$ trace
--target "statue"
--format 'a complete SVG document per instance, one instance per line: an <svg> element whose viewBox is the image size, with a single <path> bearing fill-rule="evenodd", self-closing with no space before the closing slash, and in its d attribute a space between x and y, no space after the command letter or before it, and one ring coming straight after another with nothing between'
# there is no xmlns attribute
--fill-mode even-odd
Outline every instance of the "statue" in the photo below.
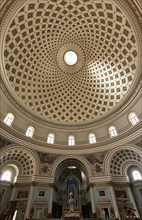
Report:
<svg viewBox="0 0 142 220"><path fill-rule="evenodd" d="M101 168L99 164L96 163L95 167L96 173L99 172L101 172Z"/></svg>
<svg viewBox="0 0 142 220"><path fill-rule="evenodd" d="M70 210L70 213L73 213L74 211L74 202L73 193L71 191L69 194L69 201L68 202Z"/></svg>
<svg viewBox="0 0 142 220"><path fill-rule="evenodd" d="M48 171L48 164L46 162L42 168L42 171L43 173L47 173Z"/></svg>

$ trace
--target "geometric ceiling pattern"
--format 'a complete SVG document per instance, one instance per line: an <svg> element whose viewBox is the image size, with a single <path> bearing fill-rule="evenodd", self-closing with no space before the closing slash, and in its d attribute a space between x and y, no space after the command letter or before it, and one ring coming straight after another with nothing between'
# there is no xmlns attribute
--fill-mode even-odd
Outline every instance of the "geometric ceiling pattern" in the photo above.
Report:
<svg viewBox="0 0 142 220"><path fill-rule="evenodd" d="M31 153L29 153L29 151L18 148L20 147L17 147L9 149L8 150L2 153L1 152L1 157L0 166L3 166L5 163L10 162L12 164L18 165L18 168L20 168L19 173L20 176L25 175L31 175L36 173L36 164L35 159Z"/></svg>
<svg viewBox="0 0 142 220"><path fill-rule="evenodd" d="M53 122L75 124L82 122L88 122L103 116L117 106L129 92L135 78L138 59L137 49L137 42L134 31L130 22L121 9L116 5L114 1L94 1L89 0L85 1L76 0L40 1L29 0L20 7L13 16L6 28L5 34L3 37L3 70L2 74L8 83L8 88L13 94L17 101L27 110L33 114ZM61 47L68 42L79 45L82 49L84 54L84 59L82 67L73 74L67 74L66 71L61 71L57 62L57 54Z"/></svg>
<svg viewBox="0 0 142 220"><path fill-rule="evenodd" d="M137 162L141 167L142 159L142 155L139 154L133 151L128 149L129 150L121 150L115 153L112 158L110 165L110 173L113 175L122 175L122 169L125 163L130 162L130 161Z"/></svg>

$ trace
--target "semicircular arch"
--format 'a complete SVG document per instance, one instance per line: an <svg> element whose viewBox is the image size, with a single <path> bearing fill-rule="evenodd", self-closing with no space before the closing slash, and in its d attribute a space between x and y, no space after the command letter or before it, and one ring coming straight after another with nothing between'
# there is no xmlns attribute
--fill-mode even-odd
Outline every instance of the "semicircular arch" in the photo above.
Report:
<svg viewBox="0 0 142 220"><path fill-rule="evenodd" d="M91 177L93 176L93 172L91 168L91 164L83 157L78 155L64 155L58 158L58 159L54 161L51 172L51 177L55 177L56 172L57 168L61 165L60 164L67 160L73 159L79 162L82 166L83 170L85 173L87 177Z"/></svg>
<svg viewBox="0 0 142 220"><path fill-rule="evenodd" d="M142 165L139 165L141 164L136 161L132 160L133 161L129 161L124 164L122 168L122 174L124 175L128 175L128 169L133 166L134 167L136 167L140 169L141 170L142 169Z"/></svg>
<svg viewBox="0 0 142 220"><path fill-rule="evenodd" d="M140 148L134 145L126 145L124 146L120 146L116 148L113 149L106 154L104 161L104 170L106 174L113 175L126 175L128 167L129 167L136 164L137 166L141 166L142 162L142 157Z"/></svg>
<svg viewBox="0 0 142 220"><path fill-rule="evenodd" d="M1 155L0 168L2 168L10 164L16 165L19 170L19 174L20 176L27 175L37 175L39 172L39 163L40 163L37 153L27 147L23 146L19 146L15 145L12 144L5 147L0 151Z"/></svg>

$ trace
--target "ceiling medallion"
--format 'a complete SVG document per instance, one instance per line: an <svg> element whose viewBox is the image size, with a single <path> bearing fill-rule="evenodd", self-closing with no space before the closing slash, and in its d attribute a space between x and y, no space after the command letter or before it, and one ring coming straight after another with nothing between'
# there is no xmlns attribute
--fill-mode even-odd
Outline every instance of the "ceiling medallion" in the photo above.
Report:
<svg viewBox="0 0 142 220"><path fill-rule="evenodd" d="M58 50L56 56L57 65L60 70L61 71L67 74L71 74L78 73L83 67L85 63L85 55L84 51L80 45L74 42L68 42L61 45L61 46Z"/></svg>

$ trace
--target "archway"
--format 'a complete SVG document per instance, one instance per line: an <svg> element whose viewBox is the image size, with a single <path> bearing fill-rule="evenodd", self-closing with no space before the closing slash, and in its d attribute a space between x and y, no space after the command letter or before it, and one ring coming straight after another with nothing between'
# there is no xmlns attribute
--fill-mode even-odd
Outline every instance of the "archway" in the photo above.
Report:
<svg viewBox="0 0 142 220"><path fill-rule="evenodd" d="M73 157L75 158L65 156L63 160L63 158L58 159L58 167L56 163L56 169L54 173L55 180L57 192L56 197L56 204L52 204L54 205L55 212L58 214L54 217L60 217L66 213L70 213L71 212L77 215L82 215L85 217L89 217L89 212L91 212L91 205L90 196L86 195L89 193L89 185L88 179L91 172L92 172L88 162L86 167L86 160L82 162L82 157L78 158ZM70 201L71 197L73 200L73 206L71 210L70 206ZM53 176L53 171L52 174Z"/></svg>
<svg viewBox="0 0 142 220"><path fill-rule="evenodd" d="M38 156L38 154L34 151L28 148L23 146L19 146L12 144L2 148L1 152L0 150L1 155L0 168L2 176L2 179L0 180L1 186L3 190L0 193L2 192L0 208L0 218L4 220L5 219L12 219L14 214L16 212L19 219L24 219L25 212L28 200L28 195L30 191L30 189L28 189L28 186L26 190L24 190L23 184L21 184L24 177L29 177L29 179L33 177L39 173L40 166L39 168L39 166L40 162ZM11 174L9 177L5 176L6 172L9 172L6 174ZM22 199L22 207L20 204Z"/></svg>

